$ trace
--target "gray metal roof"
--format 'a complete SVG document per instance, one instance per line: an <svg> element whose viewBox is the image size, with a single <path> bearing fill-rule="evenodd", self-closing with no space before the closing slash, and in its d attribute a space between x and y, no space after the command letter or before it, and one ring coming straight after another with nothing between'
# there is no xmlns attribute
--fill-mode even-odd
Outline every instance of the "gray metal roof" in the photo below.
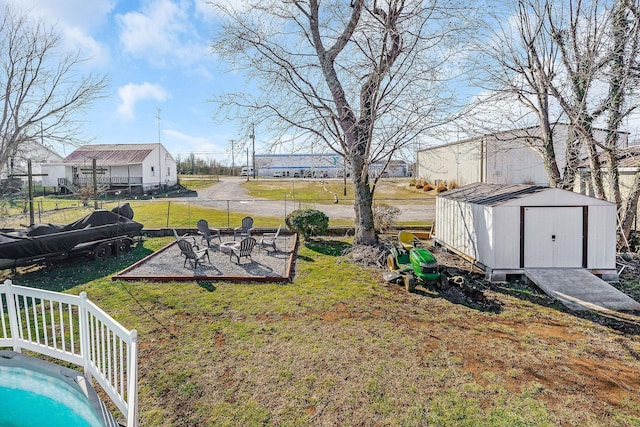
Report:
<svg viewBox="0 0 640 427"><path fill-rule="evenodd" d="M64 159L62 163L69 164L73 164L90 163L94 158L102 165L116 165L139 164L151 153L151 151L158 147L158 144L100 144L96 145L86 145L78 148Z"/></svg>
<svg viewBox="0 0 640 427"><path fill-rule="evenodd" d="M640 168L640 145L633 145L618 149L616 152L617 168L633 168L637 169ZM607 160L604 152L599 152L597 158L602 168L606 170L608 167L606 162ZM590 162L588 158L585 158L580 165L580 168L586 169L590 169Z"/></svg>
<svg viewBox="0 0 640 427"><path fill-rule="evenodd" d="M441 197L458 201L484 205L496 205L548 189L548 187L544 187L533 185L520 184L510 185L479 183L474 183L438 194L437 197Z"/></svg>

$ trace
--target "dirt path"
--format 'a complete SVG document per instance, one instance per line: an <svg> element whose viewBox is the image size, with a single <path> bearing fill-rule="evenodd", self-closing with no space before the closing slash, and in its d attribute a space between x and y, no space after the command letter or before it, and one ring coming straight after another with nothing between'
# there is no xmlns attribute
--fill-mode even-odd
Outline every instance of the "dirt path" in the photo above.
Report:
<svg viewBox="0 0 640 427"><path fill-rule="evenodd" d="M239 177L221 177L219 182L209 187L198 190L197 203L206 206L226 209L228 203L228 208L233 211L240 211L249 214L271 216L286 216L286 213L298 208L309 205L301 206L292 202L250 197L241 185L246 179ZM403 222L412 221L420 221L431 222L435 217L435 206L399 205L400 213L398 220ZM351 200L334 204L314 204L314 208L323 211L329 218L354 220L355 216L353 205Z"/></svg>

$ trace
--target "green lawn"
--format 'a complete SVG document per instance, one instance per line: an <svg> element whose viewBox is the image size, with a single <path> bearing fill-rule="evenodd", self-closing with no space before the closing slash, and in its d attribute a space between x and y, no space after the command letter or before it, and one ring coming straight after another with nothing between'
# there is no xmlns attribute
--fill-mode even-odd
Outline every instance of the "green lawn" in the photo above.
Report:
<svg viewBox="0 0 640 427"><path fill-rule="evenodd" d="M275 200L283 200L285 196L289 199L295 199L303 202L310 202L324 204L334 203L334 194L338 195L339 199L354 200L353 184L347 179L346 187L342 180L275 179L266 179L252 180L242 183L250 196ZM409 186L410 178L390 178L379 181L374 194L375 200L391 204L435 204L435 199L433 194L421 192ZM346 197L344 194L346 188Z"/></svg>
<svg viewBox="0 0 640 427"><path fill-rule="evenodd" d="M273 284L209 282L165 283L110 281L111 275L170 242L171 238L149 239L126 255L101 262L86 261L44 270L32 270L13 279L16 284L76 293L86 291L90 299L128 328L138 329L140 354L140 426L315 426L319 425L444 426L604 426L640 425L640 340L637 333L628 334L598 324L593 317L580 318L519 285L496 285L484 294L499 301L503 310L498 314L480 311L454 302L432 289L420 288L415 295L381 281L380 271L352 264L340 254L349 241L318 240L300 248L291 284Z"/></svg>

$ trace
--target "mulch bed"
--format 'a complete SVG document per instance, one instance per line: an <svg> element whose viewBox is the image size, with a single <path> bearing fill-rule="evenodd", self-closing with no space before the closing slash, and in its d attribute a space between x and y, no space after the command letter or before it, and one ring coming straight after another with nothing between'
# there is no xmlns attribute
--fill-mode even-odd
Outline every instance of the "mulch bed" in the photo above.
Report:
<svg viewBox="0 0 640 427"><path fill-rule="evenodd" d="M237 265L235 257L231 261L230 254L221 252L217 240L212 240L209 250L209 261L206 257L195 269L190 261L186 261L175 241L113 276L113 280L137 281L142 280L161 281L230 281L249 282L253 281L268 282L289 282L298 241L297 233L281 233L278 237L276 244L277 250L259 248L259 244L255 246L251 254L251 259L242 258ZM222 244L233 241L233 236L222 234ZM261 236L253 236L259 243Z"/></svg>

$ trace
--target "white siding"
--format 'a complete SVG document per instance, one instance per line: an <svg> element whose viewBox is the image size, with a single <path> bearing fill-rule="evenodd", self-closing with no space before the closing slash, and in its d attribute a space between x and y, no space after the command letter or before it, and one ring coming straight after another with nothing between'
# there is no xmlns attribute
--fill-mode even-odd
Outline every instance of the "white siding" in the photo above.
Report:
<svg viewBox="0 0 640 427"><path fill-rule="evenodd" d="M516 206L500 206L492 209L495 223L494 241L492 249L494 255L491 263L486 265L501 269L515 269L519 268L520 260L520 207Z"/></svg>
<svg viewBox="0 0 640 427"><path fill-rule="evenodd" d="M61 164L42 164L42 172L48 175L42 177L42 185L49 187L54 186L55 188L58 184L58 178L62 178L65 177L65 166Z"/></svg>
<svg viewBox="0 0 640 427"><path fill-rule="evenodd" d="M436 236L441 242L474 259L478 259L477 241L475 233L475 229L473 209L473 205L466 203L462 203L449 199L438 197L436 200Z"/></svg>
<svg viewBox="0 0 640 427"><path fill-rule="evenodd" d="M590 206L588 212L588 241L587 268L594 269L616 269L616 264L615 256L616 254L616 213L615 207L607 206Z"/></svg>

